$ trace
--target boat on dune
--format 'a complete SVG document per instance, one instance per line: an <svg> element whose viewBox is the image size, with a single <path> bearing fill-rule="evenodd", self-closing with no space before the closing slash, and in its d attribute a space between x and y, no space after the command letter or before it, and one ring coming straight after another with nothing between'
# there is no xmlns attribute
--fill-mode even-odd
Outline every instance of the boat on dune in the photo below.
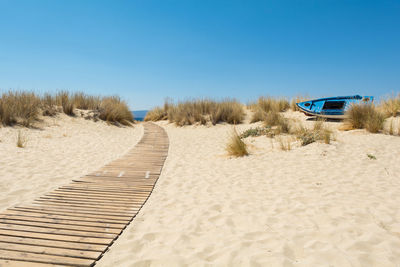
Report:
<svg viewBox="0 0 400 267"><path fill-rule="evenodd" d="M372 103L374 99L373 96L366 96L355 95L351 96L341 96L337 97L323 98L301 102L296 104L300 110L308 116L314 116L332 119L344 119L346 116L346 111L350 108L352 104L367 103Z"/></svg>

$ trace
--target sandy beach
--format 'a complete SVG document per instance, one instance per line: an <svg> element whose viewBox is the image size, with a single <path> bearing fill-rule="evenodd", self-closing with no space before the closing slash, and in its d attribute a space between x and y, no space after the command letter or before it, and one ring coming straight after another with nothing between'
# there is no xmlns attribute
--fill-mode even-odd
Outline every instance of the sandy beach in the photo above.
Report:
<svg viewBox="0 0 400 267"><path fill-rule="evenodd" d="M20 127L0 127L0 192L0 211L17 204L27 203L51 190L67 183L74 179L98 169L107 163L124 155L139 141L143 133L143 128L140 124L133 127L117 127L101 121L96 122L78 117L70 117L64 114L58 114L55 118L43 117L42 122L34 124L36 128L31 129ZM20 148L16 146L18 131L27 139L26 148Z"/></svg>
<svg viewBox="0 0 400 267"><path fill-rule="evenodd" d="M246 138L250 153L248 157L236 158L228 156L225 147L234 126L226 124L178 127L165 121L156 122L167 131L170 142L169 154L155 189L145 205L133 221L95 266L342 266L400 266L400 213L398 207L400 200L399 173L400 137L381 134L369 134L365 130L337 131L341 123L329 122L325 124L335 133L331 144L315 143L304 146L293 140L291 151L282 151L277 140L263 136ZM57 118L45 118L36 129L13 127L0 127L0 187L2 194L0 198L0 209L27 202L73 179L95 170L128 152L141 138L144 130L140 123L132 127L116 127L100 121L96 122L59 114ZM314 123L298 112L286 112L285 116L311 127ZM16 140L19 130L28 140L25 148L16 148ZM235 127L239 133L262 123L249 123L249 117L246 122Z"/></svg>
<svg viewBox="0 0 400 267"><path fill-rule="evenodd" d="M170 140L170 150L163 171L152 195L134 220L98 263L99 266L400 266L400 214L398 206L400 199L399 173L400 137L381 134L369 134L365 130L337 131L340 123L327 123L334 132L336 140L330 144L314 143L304 147L294 144L292 151L282 151L277 142L264 136L245 138L250 148L250 155L242 158L231 158L226 154L225 146L232 129L231 125L177 127L167 122L158 122L168 133ZM290 112L285 115L309 125L314 124L299 112ZM247 123L236 126L239 132L258 125ZM373 155L376 159L369 158L367 154Z"/></svg>

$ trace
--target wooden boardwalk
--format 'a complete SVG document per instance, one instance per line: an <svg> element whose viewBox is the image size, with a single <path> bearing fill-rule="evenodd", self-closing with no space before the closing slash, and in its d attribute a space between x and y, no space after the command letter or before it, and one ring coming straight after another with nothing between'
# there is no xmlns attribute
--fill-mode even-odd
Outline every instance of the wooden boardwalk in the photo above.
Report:
<svg viewBox="0 0 400 267"><path fill-rule="evenodd" d="M144 123L144 134L140 142L125 156L107 165L95 172L75 180L70 183L44 195L35 200L31 204L9 208L0 214L0 266L27 266L34 267L55 265L60 266L93 266L98 259L102 256L132 220L149 197L159 176L168 152L168 136L162 128L152 123Z"/></svg>

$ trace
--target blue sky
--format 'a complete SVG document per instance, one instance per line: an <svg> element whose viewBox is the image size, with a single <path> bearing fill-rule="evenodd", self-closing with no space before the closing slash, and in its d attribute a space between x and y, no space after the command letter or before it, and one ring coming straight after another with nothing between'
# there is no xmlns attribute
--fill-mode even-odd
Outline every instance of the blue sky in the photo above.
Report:
<svg viewBox="0 0 400 267"><path fill-rule="evenodd" d="M146 109L163 103L165 97L184 99L195 97L211 97L216 98L233 97L245 102L256 98L261 95L286 96L305 94L312 96L326 96L358 94L381 96L387 94L400 92L400 1L336 1L328 0L292 1L278 0L274 1L162 0L123 1L55 0L0 0L0 90L17 89L41 92L65 89L103 95L117 94L123 97L133 109Z"/></svg>

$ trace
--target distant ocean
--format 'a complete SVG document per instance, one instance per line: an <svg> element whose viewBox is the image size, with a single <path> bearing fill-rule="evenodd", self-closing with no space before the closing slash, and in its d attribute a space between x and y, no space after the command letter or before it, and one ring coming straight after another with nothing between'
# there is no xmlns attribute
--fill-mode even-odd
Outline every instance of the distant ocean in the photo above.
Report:
<svg viewBox="0 0 400 267"><path fill-rule="evenodd" d="M139 110L135 111L132 111L133 115L135 120L139 121L143 121L148 111L149 110Z"/></svg>

